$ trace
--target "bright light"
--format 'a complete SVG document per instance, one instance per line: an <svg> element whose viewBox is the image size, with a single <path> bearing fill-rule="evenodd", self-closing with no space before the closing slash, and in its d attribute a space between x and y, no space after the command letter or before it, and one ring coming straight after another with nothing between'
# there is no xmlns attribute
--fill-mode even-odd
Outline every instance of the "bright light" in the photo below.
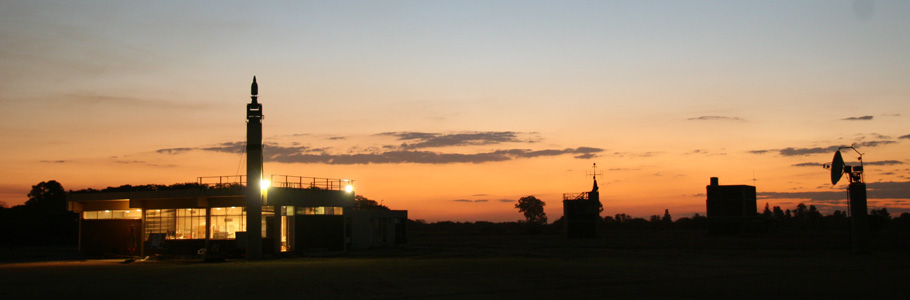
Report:
<svg viewBox="0 0 910 300"><path fill-rule="evenodd" d="M353 191L354 188L353 185L348 185L345 187L345 191L349 193Z"/></svg>
<svg viewBox="0 0 910 300"><path fill-rule="evenodd" d="M268 189L270 185L270 181L265 179L263 179L260 181L260 185L261 189Z"/></svg>

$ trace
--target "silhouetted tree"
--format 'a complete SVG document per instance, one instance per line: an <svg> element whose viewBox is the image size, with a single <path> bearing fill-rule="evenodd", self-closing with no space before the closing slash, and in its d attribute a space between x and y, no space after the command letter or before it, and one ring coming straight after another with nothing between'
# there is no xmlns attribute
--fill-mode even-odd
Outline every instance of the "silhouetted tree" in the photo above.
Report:
<svg viewBox="0 0 910 300"><path fill-rule="evenodd" d="M766 202L766 204L764 208L764 211L762 212L762 216L768 218L772 217L772 212L769 208L769 203Z"/></svg>
<svg viewBox="0 0 910 300"><path fill-rule="evenodd" d="M786 216L784 212L780 207L781 206L774 206L773 209L773 217L776 219L781 220L785 219Z"/></svg>
<svg viewBox="0 0 910 300"><path fill-rule="evenodd" d="M52 180L34 185L28 194L29 198L24 205L19 205L12 208L3 210L3 214L0 218L0 234L0 242L18 245L75 245L78 234L78 214L67 211L66 193L61 184Z"/></svg>
<svg viewBox="0 0 910 300"><path fill-rule="evenodd" d="M61 213L67 211L66 196L65 191L61 184L53 180L45 182L43 181L36 185L32 186L31 190L28 194L29 199L25 203L26 206L32 209L36 209L48 213Z"/></svg>
<svg viewBox="0 0 910 300"><path fill-rule="evenodd" d="M544 210L545 203L533 196L527 196L519 199L518 203L514 206L519 209L519 212L524 214L527 223L532 224L546 224L547 220L547 216Z"/></svg>
<svg viewBox="0 0 910 300"><path fill-rule="evenodd" d="M808 211L807 206L803 203L799 203L793 213L793 217L800 219L803 219L808 217Z"/></svg>
<svg viewBox="0 0 910 300"><path fill-rule="evenodd" d="M814 205L810 205L808 209L808 217L813 220L816 220L822 217L822 215L817 209Z"/></svg>
<svg viewBox="0 0 910 300"><path fill-rule="evenodd" d="M672 218L668 210L669 209L665 209L665 212L661 220L664 224L668 224L666 225L672 224Z"/></svg>
<svg viewBox="0 0 910 300"><path fill-rule="evenodd" d="M684 217L677 219L674 224L677 228L688 229L707 229L707 218L696 213L691 217Z"/></svg>
<svg viewBox="0 0 910 300"><path fill-rule="evenodd" d="M632 219L632 217L624 213L620 213L615 215L614 220L618 223L627 223L631 221Z"/></svg>
<svg viewBox="0 0 910 300"><path fill-rule="evenodd" d="M355 195L354 199L355 203L354 209L370 209L389 210L389 208L385 206L374 200L371 200L363 196L359 195Z"/></svg>
<svg viewBox="0 0 910 300"><path fill-rule="evenodd" d="M868 217L868 221L870 230L875 231L879 231L883 229L890 223L891 219L890 213L888 212L886 208L882 208L878 210L872 209Z"/></svg>

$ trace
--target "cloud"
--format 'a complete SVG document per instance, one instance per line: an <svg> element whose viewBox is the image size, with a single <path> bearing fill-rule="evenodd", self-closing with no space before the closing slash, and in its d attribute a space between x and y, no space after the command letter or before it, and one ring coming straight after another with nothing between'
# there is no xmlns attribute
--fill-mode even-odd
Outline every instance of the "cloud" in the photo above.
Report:
<svg viewBox="0 0 910 300"><path fill-rule="evenodd" d="M586 147L555 149L503 149L482 151L473 153L463 153L420 150L426 148L457 146L468 146L497 144L511 142L536 143L531 140L520 141L514 132L476 132L449 134L414 132L385 132L377 135L392 136L407 142L400 146L362 147L349 148L346 153L331 153L331 148L315 148L294 143L293 146L282 146L276 143L264 143L263 156L266 161L286 163L309 163L343 165L362 164L384 164L407 163L431 164L472 163L483 163L552 156L571 155L577 159L588 159L596 157L605 150L594 147ZM247 149L244 141L221 143L213 146L170 148L156 150L157 153L175 155L190 151L204 151L228 153L244 153Z"/></svg>
<svg viewBox="0 0 910 300"><path fill-rule="evenodd" d="M876 166L883 166L896 165L903 164L905 163L900 161L894 160L887 160L883 161L864 162L863 165Z"/></svg>
<svg viewBox="0 0 910 300"><path fill-rule="evenodd" d="M661 151L655 152L650 151L646 152L635 153L631 152L616 152L612 153L614 156L622 158L627 156L634 157L652 157L659 154L663 154L665 152L659 152Z"/></svg>
<svg viewBox="0 0 910 300"><path fill-rule="evenodd" d="M501 199L497 201L500 201L498 202L509 203L516 202L516 200L506 199Z"/></svg>
<svg viewBox="0 0 910 300"><path fill-rule="evenodd" d="M849 200L849 195L845 189L840 191L799 192L763 192L758 194L759 198L764 199L784 198L785 199L808 199L812 201L838 201ZM910 182L878 182L874 183L867 183L867 195L869 199L910 199Z"/></svg>
<svg viewBox="0 0 910 300"><path fill-rule="evenodd" d="M228 153L244 153L246 146L246 142L241 142L228 142L222 143L216 146L208 147L198 148L196 149L207 151L219 152Z"/></svg>
<svg viewBox="0 0 910 300"><path fill-rule="evenodd" d="M510 142L522 142L533 143L534 141L530 140L524 141L519 139L516 132L505 131L501 132L470 132L451 134L412 132L385 132L378 135L393 136L402 141L408 141L401 144L401 148L406 150L426 148L455 146L484 145L498 144Z"/></svg>
<svg viewBox="0 0 910 300"><path fill-rule="evenodd" d="M133 160L131 161L121 160L117 160L116 163L125 164L144 164L147 162L145 161Z"/></svg>
<svg viewBox="0 0 910 300"><path fill-rule="evenodd" d="M826 153L832 153L842 147L850 147L843 145L835 145L833 146L821 147L803 148L789 147L782 149L773 149L755 150L749 151L749 153L758 154L763 154L771 152L777 152L782 156L799 156ZM895 141L881 140L877 140L875 141L868 141L852 144L856 147L876 147L882 145L897 143Z"/></svg>
<svg viewBox="0 0 910 300"><path fill-rule="evenodd" d="M486 199L473 200L465 199L464 199L458 199L454 200L451 200L455 202L470 203L485 203L490 201Z"/></svg>
<svg viewBox="0 0 910 300"><path fill-rule="evenodd" d="M171 148L159 149L154 152L156 152L162 154L174 155L198 149L196 148L187 148L183 147L181 148Z"/></svg>
<svg viewBox="0 0 910 300"><path fill-rule="evenodd" d="M840 120L855 121L861 120L863 121L868 120L872 120L873 118L873 116L869 115L865 116L857 117L850 117L842 119Z"/></svg>
<svg viewBox="0 0 910 300"><path fill-rule="evenodd" d="M581 147L577 148L539 150L519 149L499 150L488 152L466 154L458 153L445 153L426 151L395 150L377 153L334 154L324 153L287 153L283 155L270 155L267 160L284 163L316 163L342 165L359 164L381 164L404 163L435 164L466 163L480 163L504 161L517 159L564 155L571 154L577 157L602 152L600 148Z"/></svg>
<svg viewBox="0 0 910 300"><path fill-rule="evenodd" d="M165 165L150 163L146 161L134 160L116 160L115 163L124 164L140 164L152 167L171 168L175 167L178 165L171 164L167 164Z"/></svg>
<svg viewBox="0 0 910 300"><path fill-rule="evenodd" d="M64 160L42 160L39 162L44 163L68 163L68 161Z"/></svg>
<svg viewBox="0 0 910 300"><path fill-rule="evenodd" d="M910 134L906 135L904 135L897 138L899 139L910 139Z"/></svg>
<svg viewBox="0 0 910 300"><path fill-rule="evenodd" d="M825 165L821 163L817 163L807 162L806 163L802 163L796 164L791 165L791 166L796 167L819 167Z"/></svg>
<svg viewBox="0 0 910 300"><path fill-rule="evenodd" d="M883 161L878 161L864 162L863 164L866 166L886 166L903 164L905 163L900 161L894 160L887 160ZM790 166L799 167L819 167L825 165L821 163L807 162L805 163L794 164Z"/></svg>
<svg viewBox="0 0 910 300"><path fill-rule="evenodd" d="M312 148L305 146L282 147L276 144L267 144L264 148L264 157L266 161L286 163L316 163L341 165L364 164L416 163L425 164L478 163L494 162L540 157L567 155L572 155L576 158L585 158L596 157L596 154L603 151L603 149L591 147L537 150L523 149L511 149L467 154L457 153L447 153L428 151L394 150L382 152L339 154L329 154L326 148ZM173 155L195 150L229 153L244 153L246 144L242 142L227 142L215 146L191 148L171 148L155 150L159 153Z"/></svg>
<svg viewBox="0 0 910 300"><path fill-rule="evenodd" d="M689 121L743 121L747 121L743 119L738 117L720 116L699 116L701 117L697 117L686 119Z"/></svg>

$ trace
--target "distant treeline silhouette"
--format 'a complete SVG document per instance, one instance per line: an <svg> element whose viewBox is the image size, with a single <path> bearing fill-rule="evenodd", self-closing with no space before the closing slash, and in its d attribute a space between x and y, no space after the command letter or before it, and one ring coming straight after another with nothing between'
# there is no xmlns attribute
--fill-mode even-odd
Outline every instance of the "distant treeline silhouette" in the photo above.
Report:
<svg viewBox="0 0 910 300"><path fill-rule="evenodd" d="M28 195L29 199L25 204L9 208L0 206L0 244L7 247L36 245L75 246L78 235L78 214L67 211L66 193L61 184L52 180L34 185ZM563 232L565 220L561 217L552 223L544 223L523 221L507 222L457 222L445 221L430 223L423 220L408 220L408 231L415 234L487 235L504 234L559 234ZM824 215L814 206L801 203L792 209L783 209L778 206L771 207L767 204L758 217L772 225L778 231L849 230L850 220L846 212L838 210L829 215ZM671 229L694 230L707 230L709 221L705 216L698 214L673 220L668 209L661 215L653 215L646 219L631 216L623 213L602 217L598 225L603 232L614 230L664 230ZM872 232L889 231L910 232L910 213L903 213L893 218L886 208L871 209L868 220ZM102 190L86 189L74 192L117 192L156 191L193 188L208 189L225 189L242 188L235 184L216 186L193 183L182 183L171 185L150 185L110 187ZM390 209L376 201L357 195L355 209Z"/></svg>
<svg viewBox="0 0 910 300"><path fill-rule="evenodd" d="M530 233L558 234L564 231L564 219L561 217L552 223L542 225L530 224L525 221L503 222L478 221L474 222L461 222L443 221L431 223L421 219L409 220L408 230L417 234L465 235L524 234ZM814 205L807 205L800 203L793 209L783 209L778 206L767 208L757 217L770 223L779 231L843 230L848 231L850 227L849 218L844 211L837 210L829 215L822 215ZM684 217L673 220L668 209L661 215L653 215L648 218L634 217L624 213L601 217L599 224L601 230L673 230L708 230L708 217L697 213L690 217ZM910 232L910 213L903 213L893 218L885 208L871 210L869 216L870 229L874 232L888 230ZM529 226L541 226L532 231L527 230Z"/></svg>

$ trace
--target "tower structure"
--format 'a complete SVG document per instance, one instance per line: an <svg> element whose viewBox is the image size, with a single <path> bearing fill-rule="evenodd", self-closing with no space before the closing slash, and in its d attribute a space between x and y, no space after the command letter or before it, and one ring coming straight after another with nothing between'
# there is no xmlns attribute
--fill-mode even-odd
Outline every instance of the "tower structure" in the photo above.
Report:
<svg viewBox="0 0 910 300"><path fill-rule="evenodd" d="M262 137L262 106L258 101L258 85L254 75L251 87L251 102L247 106L247 169L246 200L246 223L247 231L246 258L249 260L261 259L262 255L262 195L260 183L262 179L263 170Z"/></svg>
<svg viewBox="0 0 910 300"><path fill-rule="evenodd" d="M594 172L591 174L593 178L593 183L592 190L588 192L576 193L565 193L563 203L564 213L565 229L567 237L572 239L583 238L596 238L598 234L597 229L597 225L600 218L600 212L602 205L599 199L599 189L596 179L596 164L594 164Z"/></svg>
<svg viewBox="0 0 910 300"><path fill-rule="evenodd" d="M719 185L719 179L716 177L710 177L710 185L706 186L706 211L708 222L708 228L709 234L715 235L724 234L736 234L748 230L755 230L748 226L756 221L757 213L757 205L756 203L757 195L755 186L743 185Z"/></svg>

